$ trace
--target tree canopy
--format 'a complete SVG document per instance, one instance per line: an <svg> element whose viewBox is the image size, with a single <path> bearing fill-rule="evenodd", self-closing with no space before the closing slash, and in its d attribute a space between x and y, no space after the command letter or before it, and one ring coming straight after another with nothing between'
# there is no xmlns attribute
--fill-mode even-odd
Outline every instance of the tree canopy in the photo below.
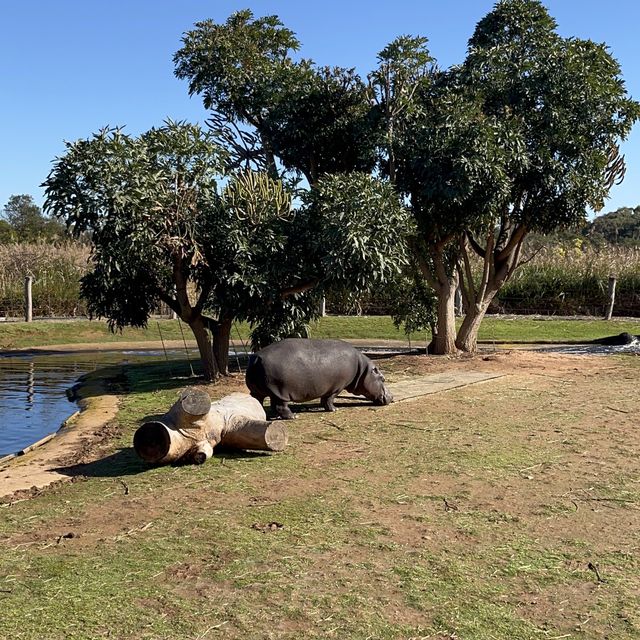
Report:
<svg viewBox="0 0 640 640"><path fill-rule="evenodd" d="M214 378L227 371L230 330L233 320L247 320L255 326L255 344L299 330L314 314L322 287L338 282L356 291L365 291L401 269L406 260L404 237L408 215L389 186L364 174L336 175L319 182L318 195L292 208L292 195L277 181L266 174L246 170L224 175L225 151L198 126L170 121L138 137L126 135L122 129L104 129L90 138L67 144L67 153L57 159L45 185L47 210L66 221L75 234L90 231L93 243L92 270L82 279L81 290L93 315L106 317L114 329L128 325L143 326L160 301L169 305L192 330L197 341L207 377ZM395 222L395 234L380 233L384 219ZM371 206L383 212L382 219L367 216Z"/></svg>
<svg viewBox="0 0 640 640"><path fill-rule="evenodd" d="M41 209L34 201L31 195L23 194L21 195L13 195L5 205L2 214L3 219L0 219L0 243L17 242L15 241L26 242L49 241L64 237L66 228L58 221L44 216Z"/></svg>
<svg viewBox="0 0 640 640"><path fill-rule="evenodd" d="M612 185L622 177L624 165L617 146L640 115L639 105L627 96L618 64L603 44L557 35L555 22L538 0L503 0L477 24L464 63L443 72L435 71L428 82L415 93L414 107L403 125L405 133L398 146L396 179L399 189L409 197L419 231L415 244L422 268L439 297L438 351L475 350L477 330L490 301L519 264L523 240L530 231L549 232L584 222L587 208L600 209ZM453 293L459 282L462 286L466 315L454 346ZM482 267L479 279L471 264L479 257Z"/></svg>
<svg viewBox="0 0 640 640"><path fill-rule="evenodd" d="M586 233L593 239L603 238L607 242L617 245L640 246L640 205L634 208L628 207L623 207L605 214L597 217L590 223L586 229Z"/></svg>
<svg viewBox="0 0 640 640"><path fill-rule="evenodd" d="M194 331L209 378L225 372L230 326L236 318L253 323L255 346L304 329L325 289L334 287L357 295L402 279L404 290L396 317L412 318L415 326L433 323L427 284L436 292L437 310L433 351L475 350L479 325L493 297L520 264L523 242L530 232L549 233L584 221L587 207L598 210L625 169L618 147L640 115L640 105L628 96L618 64L605 45L558 35L555 22L539 0L501 0L477 25L462 64L439 70L422 36L400 36L378 54L378 67L365 79L349 68L327 68L293 56L301 44L275 15L256 19L249 9L232 14L226 22L200 21L184 37L174 59L176 76L187 81L190 94L199 94L210 113L207 133L192 125L170 122L135 138L118 129L105 129L90 138L69 144L46 181L46 209L65 220L75 233L90 231L94 242L94 269L81 283L93 313L108 317L114 327L144 324L159 300L171 306ZM453 295L460 285L467 313L456 336Z"/></svg>
<svg viewBox="0 0 640 640"><path fill-rule="evenodd" d="M220 134L223 130L237 157L249 162L260 158L276 173L287 170L304 175L313 190L321 176L353 171L371 172L388 180L410 207L414 222L410 247L413 261L438 296L438 319L435 352L475 349L478 326L492 298L517 267L524 238L532 231L546 233L584 221L586 208L600 209L612 185L624 175L624 162L617 149L640 114L638 104L628 97L618 64L604 45L557 34L556 23L539 0L501 0L475 27L464 63L441 71L428 51L426 37L402 35L384 48L378 56L379 65L365 81L352 70L318 68L312 61L292 59L301 44L276 16L255 19L249 10L233 14L225 24L199 23L183 37L183 47L175 54L176 76L188 80L190 93L202 95ZM467 314L456 339L453 311L453 296L461 284ZM473 265L481 260L481 277Z"/></svg>

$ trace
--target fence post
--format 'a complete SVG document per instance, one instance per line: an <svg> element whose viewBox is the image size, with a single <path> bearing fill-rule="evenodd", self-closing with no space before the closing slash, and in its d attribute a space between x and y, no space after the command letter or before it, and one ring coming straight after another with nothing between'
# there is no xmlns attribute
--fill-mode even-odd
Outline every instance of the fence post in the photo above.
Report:
<svg viewBox="0 0 640 640"><path fill-rule="evenodd" d="M33 312L32 289L32 283L33 279L32 276L25 276L25 322L32 322L33 318Z"/></svg>
<svg viewBox="0 0 640 640"><path fill-rule="evenodd" d="M608 284L608 303L605 318L605 320L611 320L615 301L616 283L616 276L610 274Z"/></svg>
<svg viewBox="0 0 640 640"><path fill-rule="evenodd" d="M326 299L323 295L321 302L319 304L319 315L322 317L326 317Z"/></svg>

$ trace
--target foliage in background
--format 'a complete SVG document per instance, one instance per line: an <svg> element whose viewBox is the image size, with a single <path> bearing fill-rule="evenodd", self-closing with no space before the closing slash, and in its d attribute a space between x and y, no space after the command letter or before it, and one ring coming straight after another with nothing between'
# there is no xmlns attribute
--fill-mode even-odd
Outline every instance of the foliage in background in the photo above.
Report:
<svg viewBox="0 0 640 640"><path fill-rule="evenodd" d="M556 243L542 247L537 250L533 259L522 266L514 276L503 288L495 300L492 310L504 313L539 313L557 315L604 315L608 300L608 277L614 275L617 279L614 314L624 316L640 316L640 248L607 246L602 248L577 239L570 243Z"/></svg>
<svg viewBox="0 0 640 640"><path fill-rule="evenodd" d="M23 195L13 195L5 205L0 218L0 244L5 244L13 242L30 242L63 240L68 237L64 225L57 220L44 216L40 207L36 205L31 195L21 194Z"/></svg>
<svg viewBox="0 0 640 640"><path fill-rule="evenodd" d="M615 315L640 317L640 250L633 247L597 246L577 237L562 242L535 235L528 244L527 257L532 259L523 265L494 301L489 312L561 315L602 315L606 303L607 283L610 273L617 276ZM41 244L11 244L0 247L0 317L22 318L24 301L24 275L33 275L34 315L62 317L86 315L86 305L79 295L79 280L88 270L89 248L81 243L69 241L61 245ZM340 315L387 315L402 316L409 306L417 305L418 301L407 281L395 281L386 287L379 287L368 293L355 295L349 290L332 289L326 293L328 313ZM266 317L263 325L254 324L257 345L266 344L280 335L305 335L309 320L318 312L322 291L318 289L308 292L313 296L303 299L310 309L297 318L299 310L277 305L272 312L275 317ZM302 295L296 298L297 308L302 304ZM427 288L424 295L432 295ZM419 314L429 310L425 307Z"/></svg>
<svg viewBox="0 0 640 640"><path fill-rule="evenodd" d="M87 270L90 251L88 245L68 240L62 243L52 244L45 242L0 244L0 317L24 317L24 282L26 276L32 276L33 316L67 316L86 315L86 305L80 298L80 280Z"/></svg>
<svg viewBox="0 0 640 640"><path fill-rule="evenodd" d="M586 235L594 241L602 241L617 245L640 247L640 205L634 208L628 207L623 207L595 218L585 230Z"/></svg>

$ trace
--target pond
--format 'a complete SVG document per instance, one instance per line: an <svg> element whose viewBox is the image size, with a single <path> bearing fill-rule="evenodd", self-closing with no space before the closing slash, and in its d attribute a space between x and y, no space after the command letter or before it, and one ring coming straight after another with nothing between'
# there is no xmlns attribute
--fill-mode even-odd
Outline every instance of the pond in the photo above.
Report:
<svg viewBox="0 0 640 640"><path fill-rule="evenodd" d="M55 433L66 419L78 409L66 394L82 375L107 366L126 365L130 363L185 359L185 350L149 351L134 351L98 351L71 353L22 353L0 354L0 457L16 452L50 434ZM198 359L194 352L189 352L189 358L195 363Z"/></svg>
<svg viewBox="0 0 640 640"><path fill-rule="evenodd" d="M630 343L625 345L610 345L588 344L552 345L546 345L543 347L537 347L535 350L576 355L621 355L625 354L636 355L640 355L640 341L637 339Z"/></svg>

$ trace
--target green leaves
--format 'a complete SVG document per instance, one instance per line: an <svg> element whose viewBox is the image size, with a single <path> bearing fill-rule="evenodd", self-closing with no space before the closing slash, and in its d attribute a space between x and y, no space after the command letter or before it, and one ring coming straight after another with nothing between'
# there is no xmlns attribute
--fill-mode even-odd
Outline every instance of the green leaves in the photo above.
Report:
<svg viewBox="0 0 640 640"><path fill-rule="evenodd" d="M392 186L365 174L354 173L325 176L308 197L308 206L317 230L314 239L317 254L322 256L321 260L325 281L328 285L341 286L357 291L367 291L384 284L401 271L408 261L406 238L411 226L408 212L400 202Z"/></svg>
<svg viewBox="0 0 640 640"><path fill-rule="evenodd" d="M626 95L618 64L604 45L574 38L562 38L555 31L555 23L538 0L502 0L479 24L470 42L469 54L461 70L461 82L481 101L483 113L495 119L497 128L514 132L523 141L525 152L506 149L511 157L508 166L513 186L507 203L517 221L524 223L528 228L545 232L582 221L587 207L600 208L612 184L608 167L612 149L627 136L634 121L640 116L639 105Z"/></svg>
<svg viewBox="0 0 640 640"><path fill-rule="evenodd" d="M191 95L202 94L206 108L218 110L234 120L237 115L244 121L255 125L261 108L280 92L281 75L291 64L288 52L298 50L299 44L292 31L285 28L275 15L254 19L251 11L246 10L233 13L224 25L208 20L196 23L195 28L184 35L182 48L174 55L175 73L178 78L189 80L189 91Z"/></svg>
<svg viewBox="0 0 640 640"><path fill-rule="evenodd" d="M236 216L238 220L252 226L256 226L272 218L289 219L292 214L291 209L292 199L290 194L285 191L282 182L273 180L265 173L259 173L247 170L234 175L225 188L222 197L225 207Z"/></svg>

